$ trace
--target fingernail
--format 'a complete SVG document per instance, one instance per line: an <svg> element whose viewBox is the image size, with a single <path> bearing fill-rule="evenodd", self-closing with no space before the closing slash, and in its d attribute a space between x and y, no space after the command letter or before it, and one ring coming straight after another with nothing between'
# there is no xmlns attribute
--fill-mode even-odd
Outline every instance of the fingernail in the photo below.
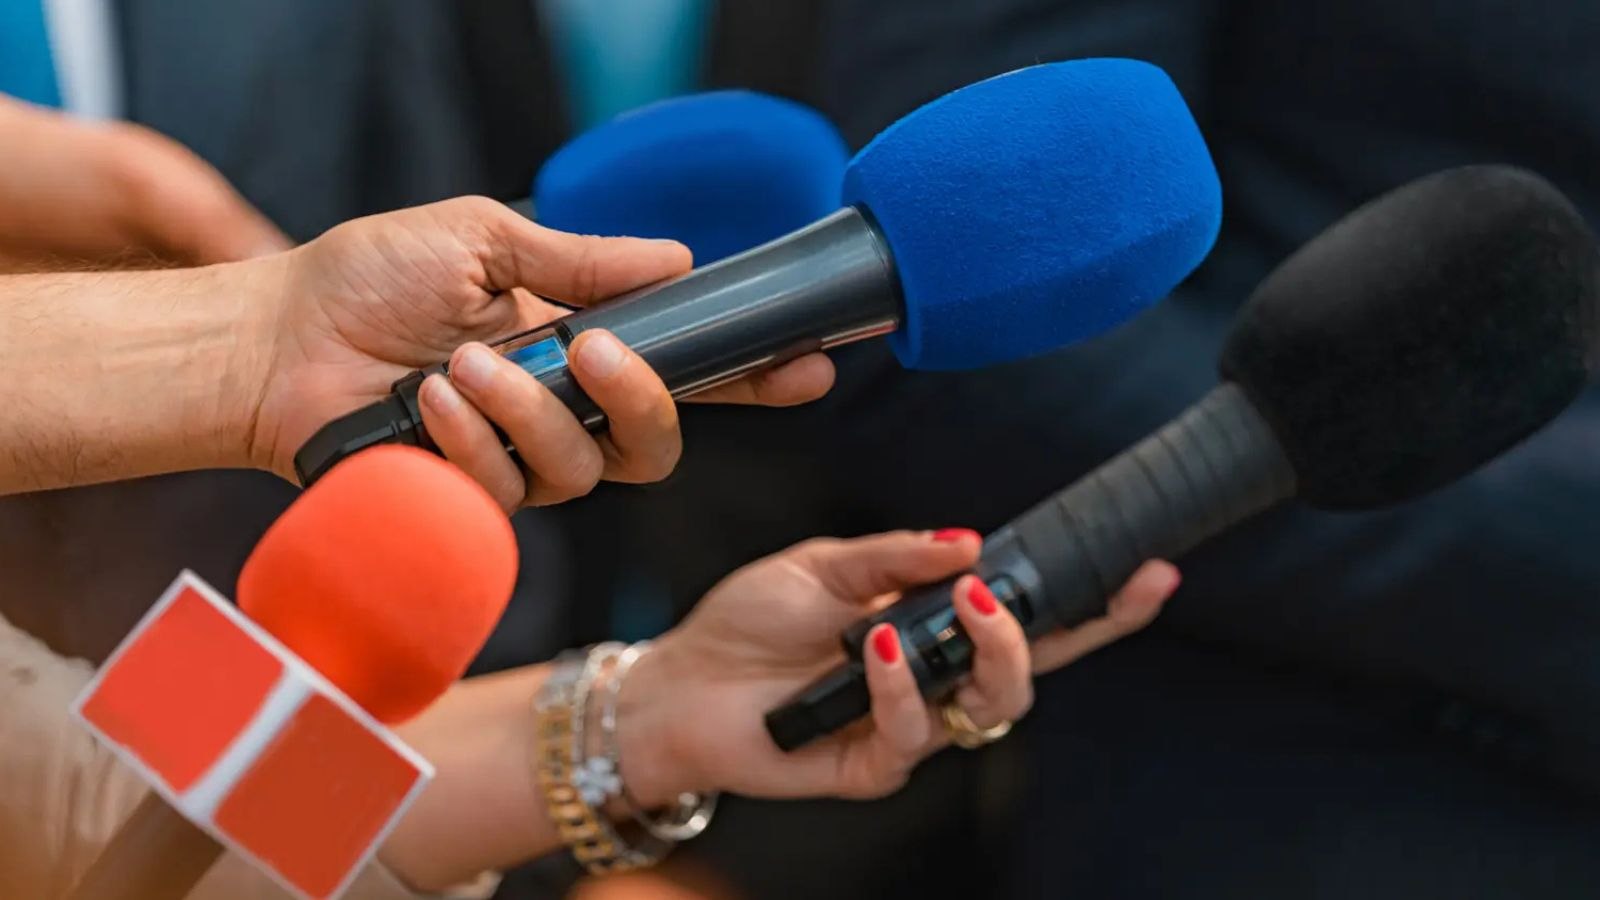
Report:
<svg viewBox="0 0 1600 900"><path fill-rule="evenodd" d="M999 606L996 598L987 584L977 577L970 577L967 593L968 602L982 615L987 616L995 614L998 610Z"/></svg>
<svg viewBox="0 0 1600 900"><path fill-rule="evenodd" d="M1170 570L1169 584L1167 591L1169 594L1175 591L1181 584L1183 579L1181 571L1174 566Z"/></svg>
<svg viewBox="0 0 1600 900"><path fill-rule="evenodd" d="M975 530L964 528L942 528L932 533L932 540L941 543L958 543L970 538L981 542L981 537Z"/></svg>
<svg viewBox="0 0 1600 900"><path fill-rule="evenodd" d="M597 379L606 379L617 373L625 362L625 350L620 341L607 331L594 331L584 340L574 363L586 374Z"/></svg>
<svg viewBox="0 0 1600 900"><path fill-rule="evenodd" d="M899 660L901 652L900 640L895 628L890 625L880 625L872 633L870 637L874 652L886 664L894 664Z"/></svg>
<svg viewBox="0 0 1600 900"><path fill-rule="evenodd" d="M487 388L492 381L496 373L497 362L492 352L486 347L480 344L472 344L463 349L450 369L451 380L470 392L481 391Z"/></svg>
<svg viewBox="0 0 1600 900"><path fill-rule="evenodd" d="M441 414L454 413L464 401L449 380L442 375L436 374L426 377L419 390L419 396L424 406L431 408Z"/></svg>

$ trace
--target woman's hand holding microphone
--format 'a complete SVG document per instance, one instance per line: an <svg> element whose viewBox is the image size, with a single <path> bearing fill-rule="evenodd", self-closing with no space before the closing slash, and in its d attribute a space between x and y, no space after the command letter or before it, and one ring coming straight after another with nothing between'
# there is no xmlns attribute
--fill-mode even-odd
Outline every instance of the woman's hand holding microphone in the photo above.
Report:
<svg viewBox="0 0 1600 900"><path fill-rule="evenodd" d="M654 641L623 673L608 669L595 650L569 660L466 680L401 733L438 767L438 778L391 837L382 858L417 888L437 889L550 852L597 828L626 833L636 812L662 820L661 809L689 815L719 790L763 798L877 798L898 789L918 763L957 738L993 737L1030 708L1033 674L1059 668L1150 623L1179 583L1178 571L1166 562L1150 561L1111 599L1106 616L1028 644L1018 621L971 577L958 580L951 602L976 646L973 674L948 706L962 727L953 733L946 712L922 700L892 627L882 626L870 635L866 666L872 701L870 718L791 754L780 751L765 729L764 714L842 660L839 632L893 601L901 589L940 580L977 563L981 540L973 531L951 529L932 532L898 532L850 540L814 539L741 568L712 589L683 623ZM571 803L551 803L551 779L570 778L572 793L589 793L590 821L574 827ZM552 738L551 721L578 729ZM544 762L571 752L551 773ZM586 685L573 700L571 679Z"/></svg>
<svg viewBox="0 0 1600 900"><path fill-rule="evenodd" d="M707 594L684 623L655 642L621 686L619 721L624 774L643 796L662 803L686 791L726 790L759 797L878 797L898 789L915 766L954 738L941 711L922 700L893 627L881 625L869 635L866 668L872 699L871 717L848 730L792 753L781 753L765 730L762 715L841 661L840 631L891 603L903 589L943 579L977 563L982 538L971 530L950 529L933 532L897 532L851 540L810 540L736 571ZM1032 704L1032 675L1059 668L1150 623L1179 582L1178 570L1166 562L1149 562L1112 598L1107 616L1042 639L1030 647L1018 622L975 576L959 580L951 601L977 649L972 677L952 701L976 729L992 730L1021 718Z"/></svg>

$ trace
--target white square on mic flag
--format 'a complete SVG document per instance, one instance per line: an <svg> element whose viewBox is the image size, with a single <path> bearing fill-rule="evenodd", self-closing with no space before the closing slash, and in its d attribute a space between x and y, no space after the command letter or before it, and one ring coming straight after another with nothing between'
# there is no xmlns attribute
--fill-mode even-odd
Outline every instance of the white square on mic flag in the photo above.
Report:
<svg viewBox="0 0 1600 900"><path fill-rule="evenodd" d="M434 773L429 764L316 671L193 574L185 570L117 648L74 704L74 714L181 813L234 851L247 856L299 897L322 898L341 894Z"/></svg>

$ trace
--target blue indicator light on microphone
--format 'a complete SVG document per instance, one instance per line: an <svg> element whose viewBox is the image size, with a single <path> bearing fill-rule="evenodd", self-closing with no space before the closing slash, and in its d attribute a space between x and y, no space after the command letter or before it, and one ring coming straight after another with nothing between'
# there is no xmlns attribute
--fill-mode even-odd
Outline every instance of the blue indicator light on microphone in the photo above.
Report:
<svg viewBox="0 0 1600 900"><path fill-rule="evenodd" d="M563 346L557 337L552 336L506 353L505 357L535 377L566 367L567 359Z"/></svg>

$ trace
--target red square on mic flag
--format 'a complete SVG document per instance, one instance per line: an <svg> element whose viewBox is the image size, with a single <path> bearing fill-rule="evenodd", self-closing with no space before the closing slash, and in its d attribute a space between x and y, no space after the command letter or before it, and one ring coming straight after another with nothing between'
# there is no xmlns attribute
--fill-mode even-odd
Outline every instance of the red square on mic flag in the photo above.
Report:
<svg viewBox="0 0 1600 900"><path fill-rule="evenodd" d="M285 667L191 585L183 584L161 614L141 624L139 639L127 641L103 667L97 690L87 697L80 712L112 742L121 745L178 792L189 788L221 755L258 710Z"/></svg>
<svg viewBox="0 0 1600 900"><path fill-rule="evenodd" d="M395 804L409 793L418 775L410 761L322 696L313 696L300 708L222 802L214 816L218 826L314 895L330 893L386 826Z"/></svg>
<svg viewBox="0 0 1600 900"><path fill-rule="evenodd" d="M434 773L425 761L313 669L190 572L183 573L125 639L76 701L77 716L179 811L232 850L249 857L295 894L310 898L337 896L349 883Z"/></svg>

